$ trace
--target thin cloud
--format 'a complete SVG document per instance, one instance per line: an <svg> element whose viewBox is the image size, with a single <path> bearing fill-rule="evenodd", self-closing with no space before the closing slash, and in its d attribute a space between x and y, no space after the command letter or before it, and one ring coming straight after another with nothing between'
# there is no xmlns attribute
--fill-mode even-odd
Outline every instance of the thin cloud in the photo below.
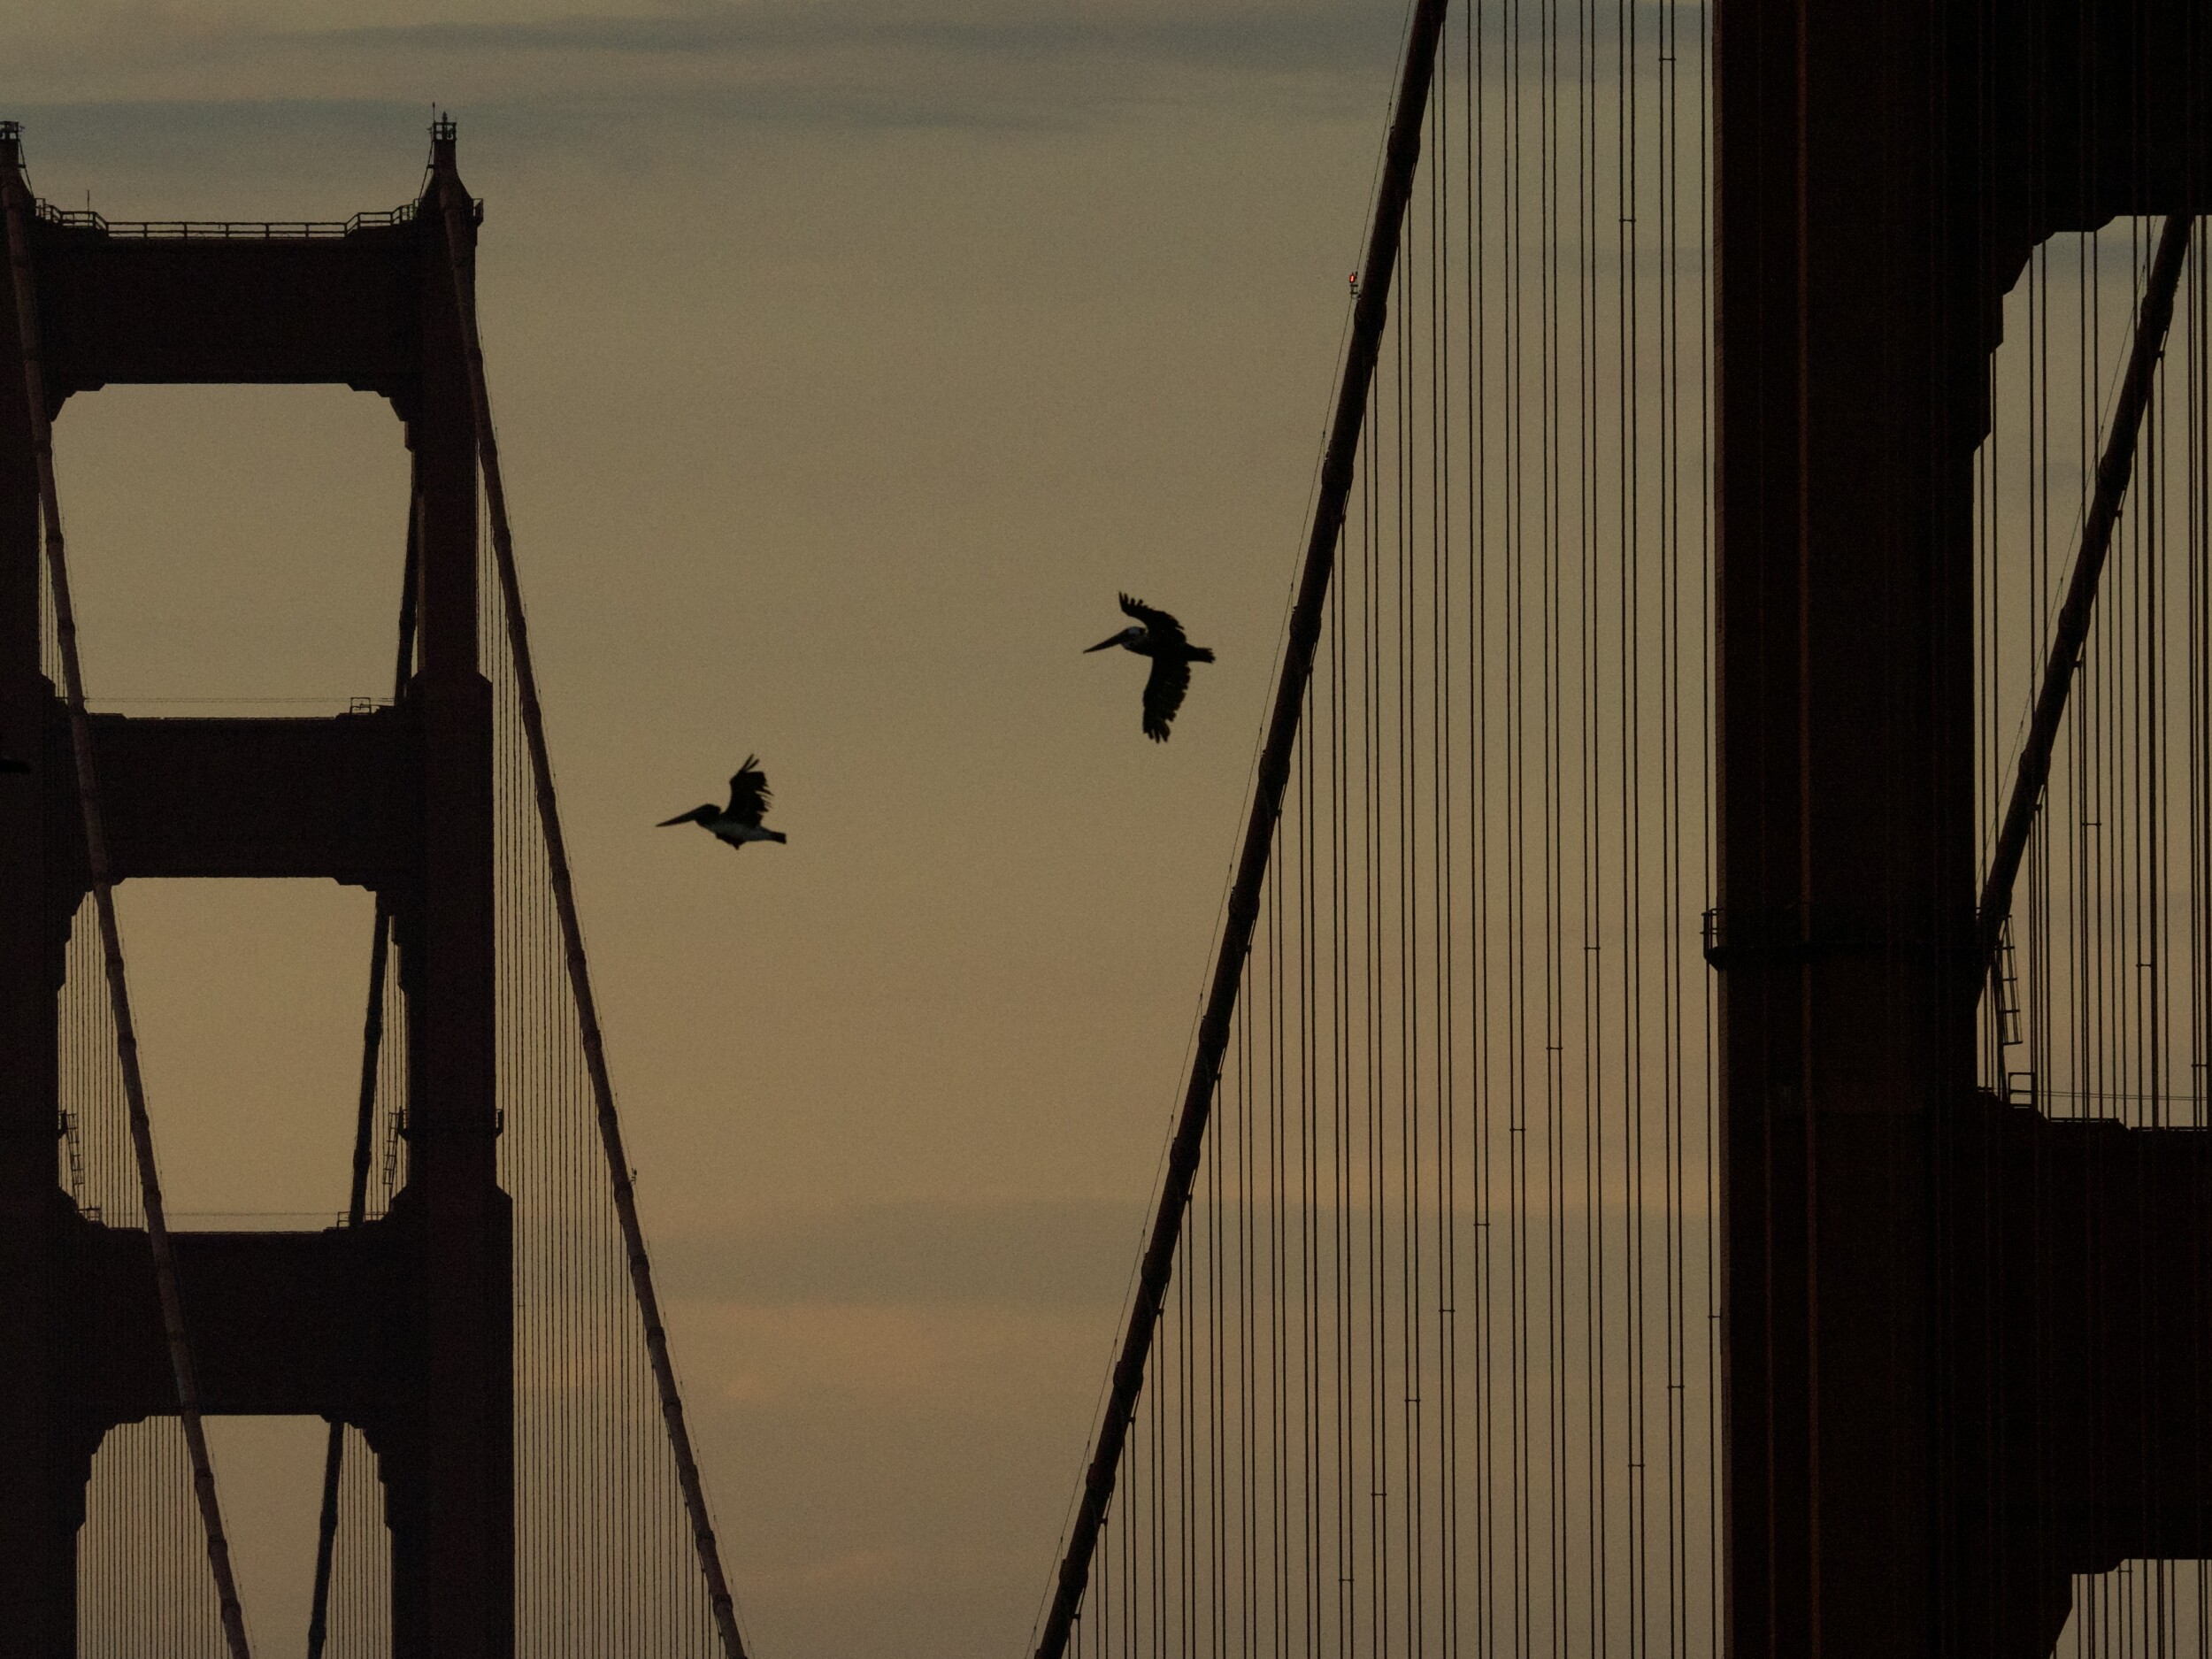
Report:
<svg viewBox="0 0 2212 1659"><path fill-rule="evenodd" d="M1185 8L1071 13L1064 8L1008 5L935 15L858 0L822 0L816 4L756 4L669 18L575 17L523 22L442 22L294 32L281 37L382 50L605 54L695 58L797 48L918 50L949 56L1027 61L1104 57L1259 70L1342 68L1350 60L1381 60L1397 37L1397 10L1381 5L1253 7L1208 14Z"/></svg>
<svg viewBox="0 0 2212 1659"><path fill-rule="evenodd" d="M808 1303L859 1306L961 1304L1071 1307L1112 1304L1121 1296L1140 1240L1141 1207L1126 1203L1072 1202L916 1202L844 1206L807 1212L713 1234L672 1238L655 1250L657 1271L671 1294L769 1305Z"/></svg>
<svg viewBox="0 0 2212 1659"><path fill-rule="evenodd" d="M242 130L266 121L251 106L267 104L311 127L310 105L337 110L340 122L372 109L403 108L413 126L433 96L477 124L488 119L528 142L557 142L688 125L1069 128L1171 102L1268 106L1284 112L1380 115L1406 24L1406 0L1124 1L1074 6L1066 0L745 0L637 14L613 12L511 19L382 22L367 14L311 26L271 18L180 21L163 14L31 27L0 73L0 102L14 112L86 110L127 122L134 109L186 106L204 126L220 110ZM1490 70L1605 82L1619 70L1599 39L1586 51L1571 20L1532 9L1482 22ZM1665 50L1695 50L1705 27L1701 7L1644 1L1632 7L1638 73L1654 73Z"/></svg>
<svg viewBox="0 0 2212 1659"><path fill-rule="evenodd" d="M1144 101L1182 96L1179 77L1228 75L1217 96L1282 96L1285 80L1335 87L1368 103L1397 47L1403 16L1397 0L1324 6L1308 1L1211 9L1146 4L1071 11L1058 0L929 8L866 0L760 0L644 18L613 14L488 21L358 22L312 28L252 21L184 28L146 19L139 29L55 30L31 41L0 81L0 98L31 94L42 104L245 104L264 100L415 104L430 93L461 109L605 114L842 124L1065 125Z"/></svg>

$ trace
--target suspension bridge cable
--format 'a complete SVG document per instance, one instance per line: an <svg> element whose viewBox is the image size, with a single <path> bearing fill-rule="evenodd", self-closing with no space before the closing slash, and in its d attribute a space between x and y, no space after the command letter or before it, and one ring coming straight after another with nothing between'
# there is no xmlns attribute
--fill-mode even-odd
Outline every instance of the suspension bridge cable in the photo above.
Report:
<svg viewBox="0 0 2212 1659"><path fill-rule="evenodd" d="M1430 81L1448 0L1420 0L1409 39L1348 348L1303 568L1240 856L1191 1074L1103 1422L1037 1653L1037 1659L1061 1659L1083 1594L1173 1262L1252 937L1319 634L1330 575L1352 483L1354 460L1379 348L1400 235L1411 191Z"/></svg>
<svg viewBox="0 0 2212 1659"><path fill-rule="evenodd" d="M2188 215L2173 215L2164 222L2139 311L2131 353L2103 456L2096 469L2095 486L2006 813L1978 907L1977 941L1980 975L1977 994L1998 972L2002 931L2010 913L2015 883L2050 770L2053 749L2087 634L2101 576L2132 470L2139 435L2172 315L2175 295L2186 255L2193 221Z"/></svg>
<svg viewBox="0 0 2212 1659"><path fill-rule="evenodd" d="M68 580L32 279L19 140L13 123L0 125L0 195L4 195L7 241L21 356L22 377L35 457L46 556L66 693L69 724L89 874L98 918L108 988L165 1340L226 1638L234 1659L250 1659L250 1650L205 1436L198 1387L157 1166L113 899L113 888Z"/></svg>
<svg viewBox="0 0 2212 1659"><path fill-rule="evenodd" d="M387 972L391 944L391 906L381 890L376 894L359 1090L348 1210L348 1225L356 1229L364 1224L374 1133L374 1110L382 1049ZM307 1659L320 1659L326 1643L328 1609L343 1462L345 1424L333 1419L328 1427L307 1646ZM414 649L419 516L417 503L411 502L406 535L395 681L395 700L403 695L411 671Z"/></svg>
<svg viewBox="0 0 2212 1659"><path fill-rule="evenodd" d="M380 891L376 896L356 1134L347 1225L357 1229L364 1221L382 1034L385 984L389 948L390 914L388 901ZM320 1659L326 1641L328 1601L339 1512L339 1494L342 1471L345 1424L334 1418L328 1424L307 1645L307 1659Z"/></svg>
<svg viewBox="0 0 2212 1659"><path fill-rule="evenodd" d="M467 375L505 621L538 813L588 1070L634 1292L638 1304L662 1411L699 1561L726 1659L744 1659L744 1650L683 1410L635 1202L634 1190L614 1101L557 808L520 593L474 304L465 232L468 206L449 177L439 180L453 291L467 365Z"/></svg>

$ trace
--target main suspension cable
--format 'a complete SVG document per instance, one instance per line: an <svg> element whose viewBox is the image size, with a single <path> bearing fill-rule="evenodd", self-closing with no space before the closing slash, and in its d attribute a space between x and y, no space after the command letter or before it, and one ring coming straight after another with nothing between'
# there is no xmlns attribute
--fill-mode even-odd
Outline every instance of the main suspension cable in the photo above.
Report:
<svg viewBox="0 0 2212 1659"><path fill-rule="evenodd" d="M391 949L392 908L386 893L376 893L369 979L348 1213L348 1226L357 1229L365 1220L366 1196L374 1133L374 1107L383 1043L388 964ZM328 1425L306 1659L320 1659L325 1648L343 1460L345 1425L334 1419ZM395 681L395 699L403 696L413 664L420 518L418 500L411 500L405 545Z"/></svg>
<svg viewBox="0 0 2212 1659"><path fill-rule="evenodd" d="M1242 845L1192 1068L1104 1417L1036 1653L1037 1659L1062 1659L1086 1586L1172 1271L1188 1198L1203 1149L1207 1122L1227 1046L1281 808L1354 477L1355 464L1388 309L1388 296L1419 150L1427 97L1448 0L1420 0L1409 36L1348 350L1307 549Z"/></svg>
<svg viewBox="0 0 2212 1659"><path fill-rule="evenodd" d="M468 205L449 178L439 180L455 302L467 362L468 380L502 599L540 822L603 1146L660 1404L695 1547L726 1659L744 1659L744 1652L676 1381L636 1206L629 1165L613 1098L554 789L520 594L474 305L465 233Z"/></svg>
<svg viewBox="0 0 2212 1659"><path fill-rule="evenodd" d="M12 122L0 127L0 194L4 194L7 241L21 354L22 375L36 461L46 554L65 687L71 737L89 874L99 924L105 972L165 1333L225 1634L233 1659L251 1659L205 1436L197 1383L159 1182L126 977L66 567L30 266L24 180L17 131Z"/></svg>
<svg viewBox="0 0 2212 1659"><path fill-rule="evenodd" d="M2193 222L2189 215L2173 215L2165 219L2139 313L2130 360L2084 524L2081 539L2001 829L1977 911L1977 934L1981 986L1992 983L1998 973L2003 929L2011 911L2015 883L2047 780L2060 723L2087 637L2099 582L2133 467L2137 442L2167 334Z"/></svg>

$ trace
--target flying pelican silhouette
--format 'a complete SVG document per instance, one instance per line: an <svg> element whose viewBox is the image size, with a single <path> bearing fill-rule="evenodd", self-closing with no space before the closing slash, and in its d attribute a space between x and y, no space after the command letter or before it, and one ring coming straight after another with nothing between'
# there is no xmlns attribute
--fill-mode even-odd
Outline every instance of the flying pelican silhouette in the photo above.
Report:
<svg viewBox="0 0 2212 1659"><path fill-rule="evenodd" d="M761 825L772 796L764 772L758 769L757 757L749 754L730 782L730 799L726 808L706 803L656 826L662 827L693 822L709 830L715 837L737 850L749 841L787 842L786 835Z"/></svg>
<svg viewBox="0 0 2212 1659"><path fill-rule="evenodd" d="M1150 658L1152 665L1143 692L1143 731L1149 740L1164 742L1169 737L1171 725L1183 702L1190 682L1190 664L1215 662L1215 654L1210 649L1191 645L1179 621L1174 617L1122 593L1118 601L1124 612L1136 620L1132 626L1086 650L1086 654L1118 646L1133 653Z"/></svg>

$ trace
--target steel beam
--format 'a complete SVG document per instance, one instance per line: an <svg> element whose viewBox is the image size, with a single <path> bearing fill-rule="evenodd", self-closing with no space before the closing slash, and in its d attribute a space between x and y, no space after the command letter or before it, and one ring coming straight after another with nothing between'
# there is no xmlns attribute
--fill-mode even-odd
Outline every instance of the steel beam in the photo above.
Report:
<svg viewBox="0 0 2212 1659"><path fill-rule="evenodd" d="M414 224L377 227L332 238L134 236L42 219L33 224L33 245L40 277L49 393L57 408L69 394L122 383L334 383L398 396L411 386L421 359L420 240Z"/></svg>

